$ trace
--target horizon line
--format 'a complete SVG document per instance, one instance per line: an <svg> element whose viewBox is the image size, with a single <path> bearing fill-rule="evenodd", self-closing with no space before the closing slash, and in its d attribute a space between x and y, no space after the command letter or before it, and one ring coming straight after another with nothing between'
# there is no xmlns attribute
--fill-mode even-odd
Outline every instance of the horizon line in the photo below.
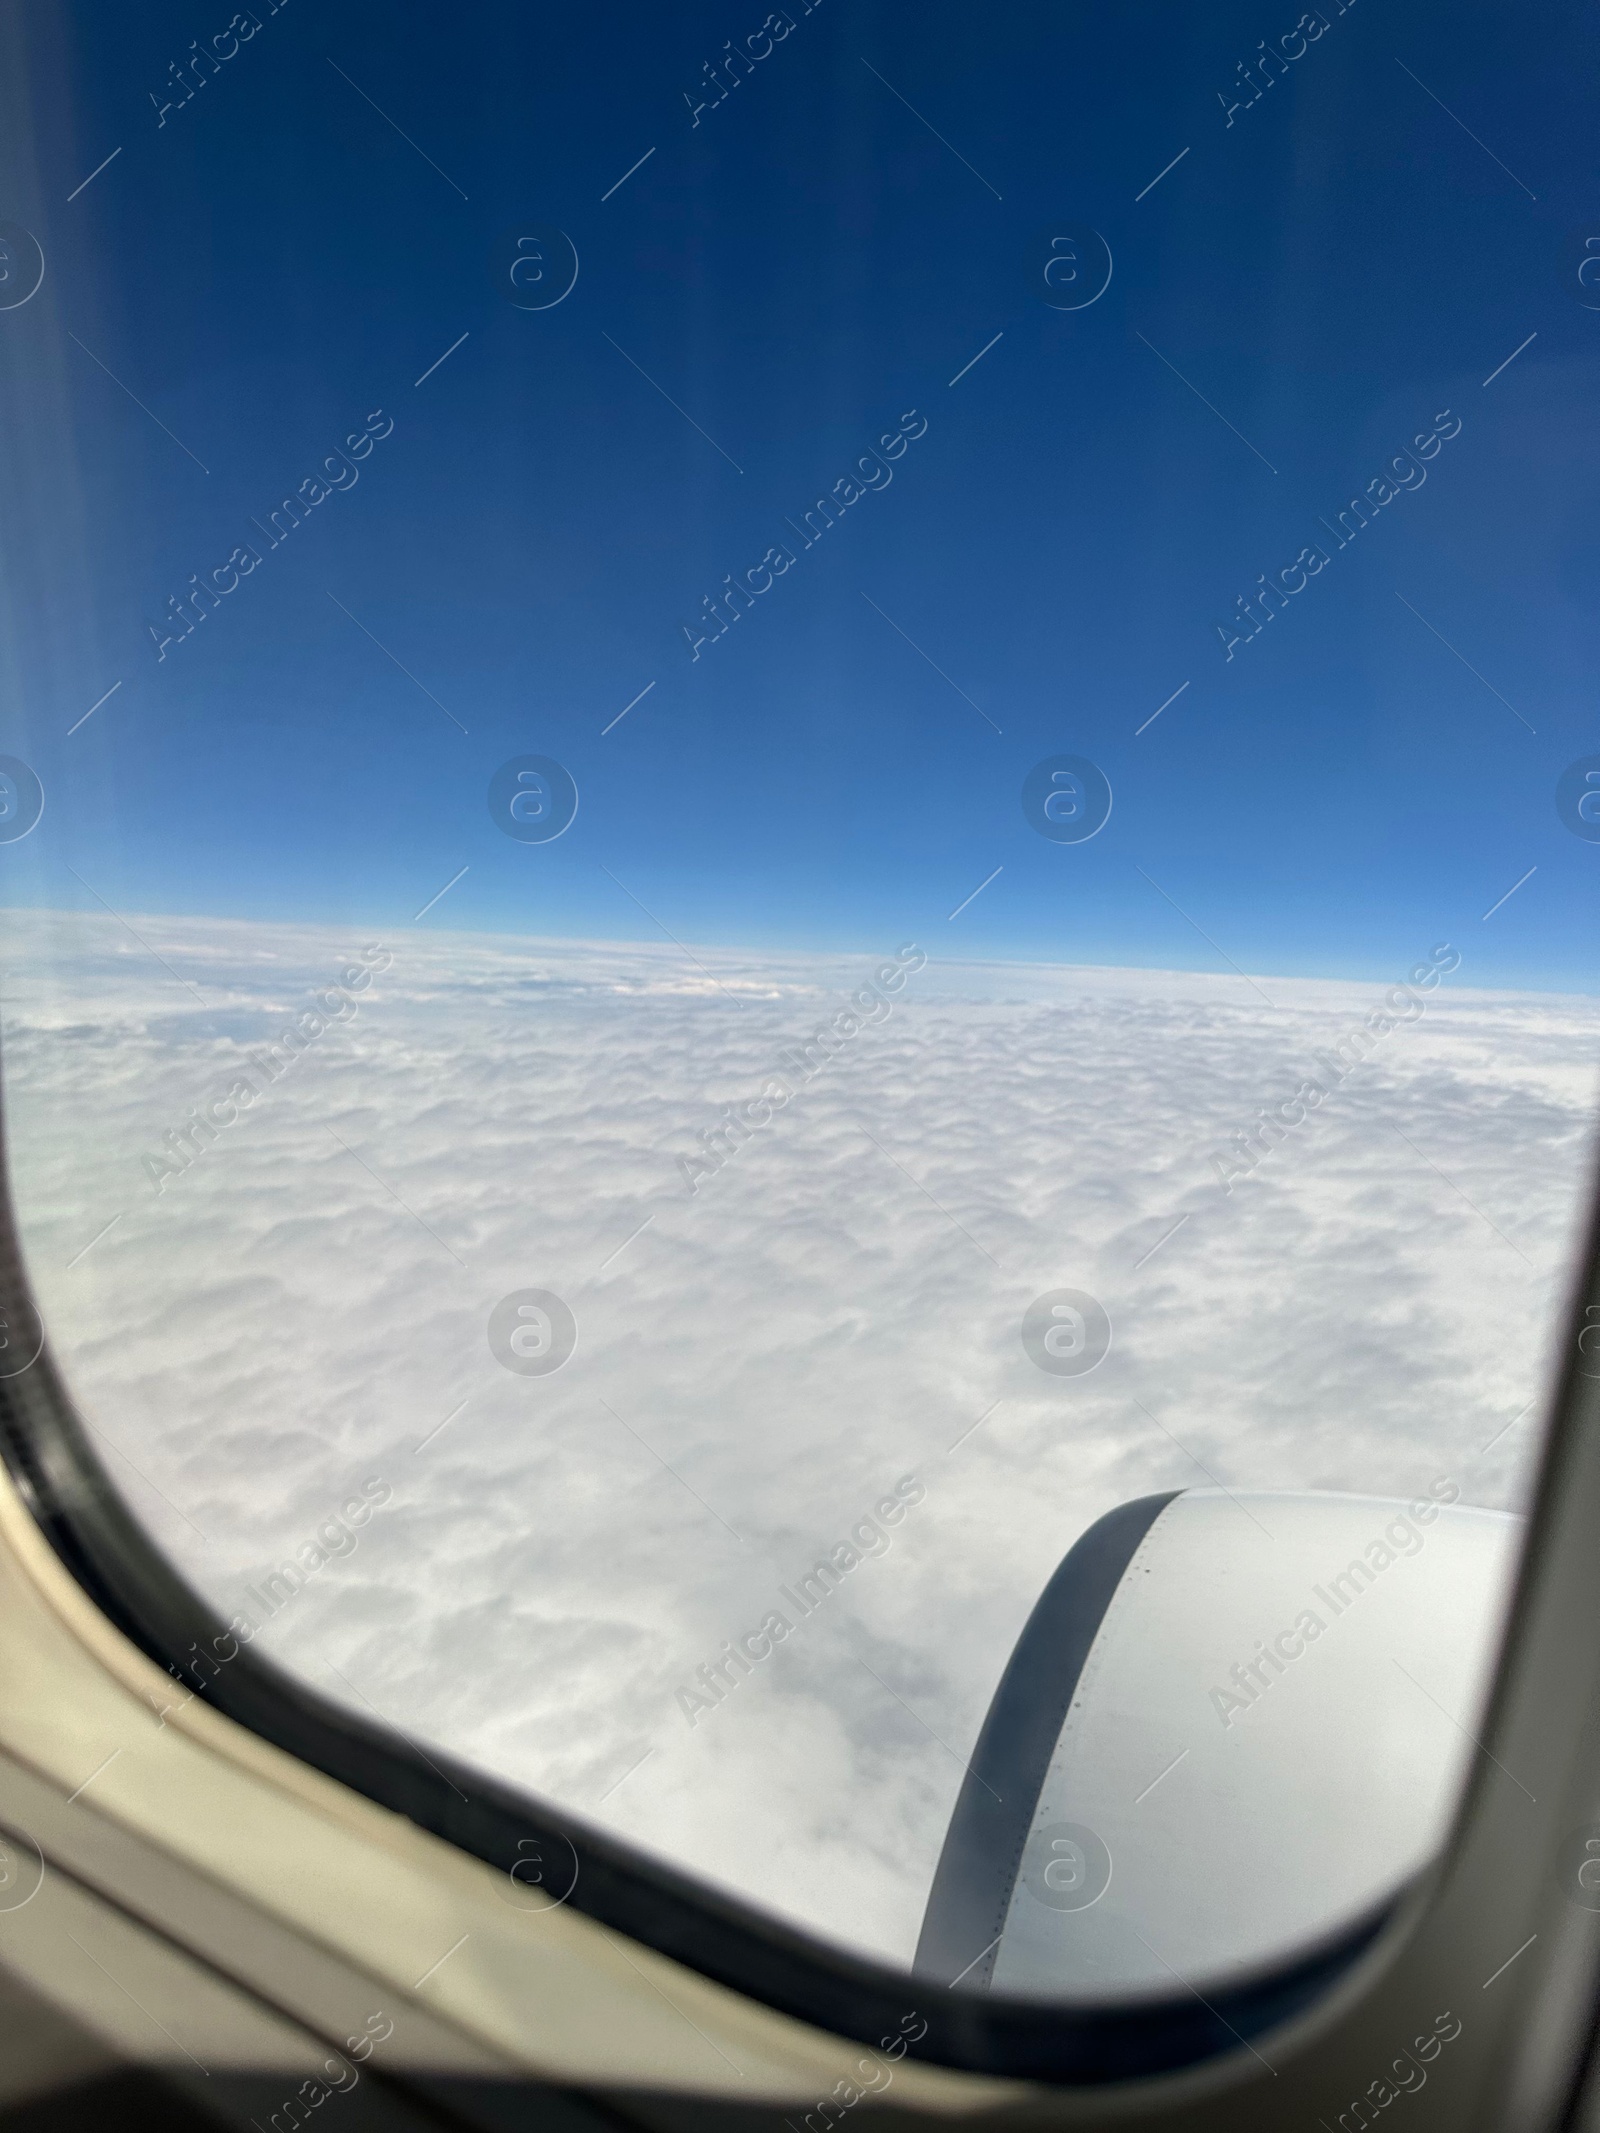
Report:
<svg viewBox="0 0 1600 2133"><path fill-rule="evenodd" d="M357 932L393 944L409 933L426 942L469 941L522 944L542 952L631 954L664 961L675 960L689 951L742 964L839 963L891 954L887 947L742 945L723 942L646 940L630 936L544 934L487 927L419 928L406 919L389 929L370 919L335 920L136 910L129 915L141 922L171 927L189 925L349 938ZM1352 975L1270 969L1244 970L1133 961L1083 961L1014 954L952 956L926 951L930 969L1209 980L1221 984L1249 983L1253 978L1280 985L1355 988L1405 984L1405 972L1379 971ZM1600 1001L1600 990L1529 978L1513 984L1456 983L1448 972L1437 996L1500 998L1528 996ZM120 914L70 906L0 904L0 918L57 921L103 927L127 924Z"/></svg>

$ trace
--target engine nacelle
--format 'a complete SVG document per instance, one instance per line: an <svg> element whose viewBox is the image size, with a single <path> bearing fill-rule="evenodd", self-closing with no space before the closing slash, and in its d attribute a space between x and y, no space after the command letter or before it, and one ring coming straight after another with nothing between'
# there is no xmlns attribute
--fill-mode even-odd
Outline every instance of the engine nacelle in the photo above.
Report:
<svg viewBox="0 0 1600 2133"><path fill-rule="evenodd" d="M1466 1770L1519 1550L1520 1518L1440 1501L1442 1488L1413 1503L1361 1496L1190 1491L1131 1502L1102 1517L1070 1551L1036 1605L996 1691L951 1821L927 1909L915 1968L947 1985L1053 1997L1125 1996L1256 1968L1354 1921L1416 1873L1440 1846Z"/></svg>

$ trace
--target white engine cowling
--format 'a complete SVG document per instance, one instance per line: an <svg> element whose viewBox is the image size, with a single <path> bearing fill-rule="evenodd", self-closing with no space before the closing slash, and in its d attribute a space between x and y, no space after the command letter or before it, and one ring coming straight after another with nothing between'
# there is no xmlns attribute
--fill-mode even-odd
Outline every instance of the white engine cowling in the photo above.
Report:
<svg viewBox="0 0 1600 2133"><path fill-rule="evenodd" d="M946 1838L915 1961L919 1972L965 1989L1078 1998L1160 1992L1257 1968L1356 1920L1420 1869L1441 1843L1466 1770L1518 1554L1521 1520L1440 1500L1453 1484L1415 1502L1331 1494L1240 1494L1208 1489L1140 1500L1106 1515L1071 1550L1031 1615L989 1711Z"/></svg>

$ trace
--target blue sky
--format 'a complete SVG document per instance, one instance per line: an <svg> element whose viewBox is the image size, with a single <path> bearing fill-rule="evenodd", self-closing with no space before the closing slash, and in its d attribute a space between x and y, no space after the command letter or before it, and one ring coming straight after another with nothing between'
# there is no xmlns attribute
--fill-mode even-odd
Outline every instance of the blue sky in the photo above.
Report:
<svg viewBox="0 0 1600 2133"><path fill-rule="evenodd" d="M1596 312L1578 304L1570 243L1600 212L1581 51L1593 9L1468 20L1440 5L1348 6L1233 123L1238 64L1292 32L1298 10L1229 3L1182 20L821 0L697 126L684 92L766 13L752 4L553 12L287 1L160 125L171 63L227 28L223 7L154 5L120 15L35 0L21 8L34 109L8 109L4 215L37 235L48 265L39 295L0 317L7 627L0 748L33 764L48 793L40 829L0 855L0 898L117 909L310 919L393 933L465 867L423 926L878 951L914 937L935 953L1391 977L1445 938L1463 949L1462 982L1593 988L1600 851L1560 826L1553 790L1572 759L1595 751ZM1077 847L1036 836L1018 798L1034 763L1065 752L1100 764L1116 796L1105 830ZM499 765L527 753L564 763L581 794L572 828L547 846L501 836L484 798ZM1104 232L1115 271L1093 306L1051 310L1026 275L1040 233L1077 222ZM494 282L496 247L537 222L571 234L580 275L553 310L517 310ZM808 551L787 525L911 411L927 428ZM1342 551L1320 527L1447 409L1460 429ZM276 549L253 528L377 410L394 427ZM243 542L263 560L164 660L148 625ZM698 660L681 625L777 543L796 561ZM1330 560L1231 661L1215 625L1313 542Z"/></svg>

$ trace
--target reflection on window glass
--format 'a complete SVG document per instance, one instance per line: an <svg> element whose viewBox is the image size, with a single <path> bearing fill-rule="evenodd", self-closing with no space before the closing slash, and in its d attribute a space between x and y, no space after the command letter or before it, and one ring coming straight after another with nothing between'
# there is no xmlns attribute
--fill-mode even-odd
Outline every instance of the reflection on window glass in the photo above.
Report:
<svg viewBox="0 0 1600 2133"><path fill-rule="evenodd" d="M215 21L163 0L123 16L30 0L9 21L0 235L6 659L0 788L6 1090L13 1189L48 1333L110 1473L150 1533L234 1630L316 1688L829 1937L970 1991L1147 1992L1279 1957L1379 1900L1442 1841L1492 1661L1590 1180L1600 762L1591 713L1596 262L1575 12L1527 40L1422 4L1265 18L1233 3L1162 35L1082 9L633 7L599 18L351 1L335 21L281 0Z"/></svg>

